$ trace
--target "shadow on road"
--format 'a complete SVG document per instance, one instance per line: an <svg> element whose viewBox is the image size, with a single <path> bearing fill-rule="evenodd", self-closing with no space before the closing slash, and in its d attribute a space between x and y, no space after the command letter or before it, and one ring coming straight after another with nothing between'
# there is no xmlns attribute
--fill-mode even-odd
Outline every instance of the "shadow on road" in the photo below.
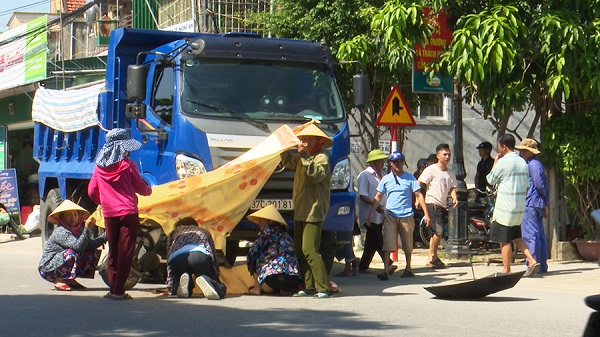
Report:
<svg viewBox="0 0 600 337"><path fill-rule="evenodd" d="M128 301L112 301L96 296L85 296L80 291L77 295L69 294L0 296L0 303L11 310L4 310L1 335L30 336L245 336L361 336L368 335L373 331L384 331L394 329L411 329L397 324L393 326L366 320L359 313L355 314L333 310L302 310L282 308L263 310L244 310L223 306L226 299L221 302L197 298L187 300L164 298L136 298L136 290L130 292L135 299ZM315 307L324 307L316 303L332 300L314 300Z"/></svg>

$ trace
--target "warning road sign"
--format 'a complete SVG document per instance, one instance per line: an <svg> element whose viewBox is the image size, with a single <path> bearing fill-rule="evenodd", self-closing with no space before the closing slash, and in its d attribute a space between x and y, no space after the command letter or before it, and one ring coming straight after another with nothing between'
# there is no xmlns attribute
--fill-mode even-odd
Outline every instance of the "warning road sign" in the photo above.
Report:
<svg viewBox="0 0 600 337"><path fill-rule="evenodd" d="M403 96L399 89L398 85L394 85L384 104L380 113L374 125L383 126L415 126L416 124L412 114L409 109Z"/></svg>

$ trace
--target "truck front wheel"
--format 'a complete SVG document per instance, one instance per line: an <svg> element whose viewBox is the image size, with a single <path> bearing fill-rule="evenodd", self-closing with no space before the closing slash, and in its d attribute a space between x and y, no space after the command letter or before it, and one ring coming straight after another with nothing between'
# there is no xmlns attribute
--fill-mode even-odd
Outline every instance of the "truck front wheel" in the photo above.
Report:
<svg viewBox="0 0 600 337"><path fill-rule="evenodd" d="M41 202L40 209L40 223L42 243L42 248L44 248L48 239L52 233L55 227L55 225L47 221L47 217L57 208L59 204L63 201L58 188L56 188L49 191L44 201Z"/></svg>

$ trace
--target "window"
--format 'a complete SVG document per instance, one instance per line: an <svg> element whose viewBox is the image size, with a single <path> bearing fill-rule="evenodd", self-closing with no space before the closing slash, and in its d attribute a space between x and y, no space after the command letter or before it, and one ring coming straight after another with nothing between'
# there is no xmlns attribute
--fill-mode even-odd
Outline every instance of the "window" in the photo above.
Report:
<svg viewBox="0 0 600 337"><path fill-rule="evenodd" d="M419 119L425 119L448 120L451 106L451 100L449 96L438 94L419 94L419 105L416 112L415 117Z"/></svg>
<svg viewBox="0 0 600 337"><path fill-rule="evenodd" d="M166 124L170 125L172 117L173 109L174 76L174 72L172 67L169 67L157 70L155 78L156 78L154 91L154 95L152 101L152 109L157 116L163 120Z"/></svg>

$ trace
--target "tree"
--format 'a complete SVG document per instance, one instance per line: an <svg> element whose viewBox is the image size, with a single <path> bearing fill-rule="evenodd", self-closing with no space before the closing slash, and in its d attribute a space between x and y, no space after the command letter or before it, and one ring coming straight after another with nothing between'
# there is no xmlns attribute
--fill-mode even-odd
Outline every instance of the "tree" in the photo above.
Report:
<svg viewBox="0 0 600 337"><path fill-rule="evenodd" d="M371 80L372 106L366 109L356 110L351 109L352 96L350 84L351 74L357 70L352 66L344 66L338 74L340 89L345 98L347 111L351 111L350 116L358 127L365 153L372 148L373 143L377 145L381 130L373 127L375 119L393 84L400 83L410 83L410 61L412 57L412 39L404 33L409 30L416 35L415 39L424 41L425 35L420 17L420 6L416 5L406 10L402 7L379 0L372 1L358 0L310 1L274 0L274 12L260 17L266 24L267 30L275 37L297 38L316 41L325 40L339 60L349 61L360 60ZM382 44L384 40L402 47L401 52L387 53L391 49ZM391 10L398 9L395 17L380 15L382 6ZM394 41L383 39L383 35L393 37ZM404 26L396 29L396 24ZM410 22L405 25L405 18Z"/></svg>

